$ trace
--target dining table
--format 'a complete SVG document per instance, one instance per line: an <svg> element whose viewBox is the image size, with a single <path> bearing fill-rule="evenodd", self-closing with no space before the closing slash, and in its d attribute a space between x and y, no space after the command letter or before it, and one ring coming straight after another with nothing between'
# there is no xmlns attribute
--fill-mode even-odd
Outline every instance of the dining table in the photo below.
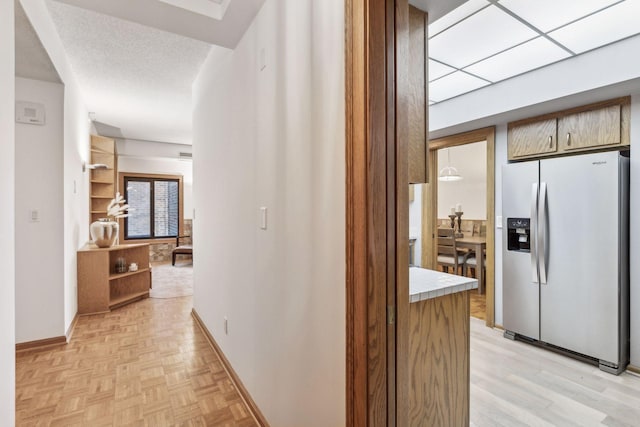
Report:
<svg viewBox="0 0 640 427"><path fill-rule="evenodd" d="M478 293L484 293L483 269L485 268L485 259L484 252L486 248L486 236L472 235L465 235L462 237L456 238L456 244L458 248L463 248L473 250L475 253L477 262L475 270L476 276L478 283Z"/></svg>

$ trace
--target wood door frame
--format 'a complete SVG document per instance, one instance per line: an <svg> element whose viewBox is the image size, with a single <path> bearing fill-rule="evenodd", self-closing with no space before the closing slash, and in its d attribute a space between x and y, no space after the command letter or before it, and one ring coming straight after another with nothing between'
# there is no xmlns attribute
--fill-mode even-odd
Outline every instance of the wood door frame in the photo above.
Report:
<svg viewBox="0 0 640 427"><path fill-rule="evenodd" d="M345 37L346 165L346 426L407 426L409 293L408 274L408 126L405 88L408 56L408 0L345 0Z"/></svg>
<svg viewBox="0 0 640 427"><path fill-rule="evenodd" d="M487 127L468 132L447 136L429 141L429 153L428 158L429 182L437 184L438 175L437 160L437 150L486 140L487 190L487 215L486 276L485 284L486 294L486 326L495 327L495 127ZM437 264L437 251L435 235L437 228L437 185L428 184L423 187L425 191L422 201L422 267L435 269Z"/></svg>

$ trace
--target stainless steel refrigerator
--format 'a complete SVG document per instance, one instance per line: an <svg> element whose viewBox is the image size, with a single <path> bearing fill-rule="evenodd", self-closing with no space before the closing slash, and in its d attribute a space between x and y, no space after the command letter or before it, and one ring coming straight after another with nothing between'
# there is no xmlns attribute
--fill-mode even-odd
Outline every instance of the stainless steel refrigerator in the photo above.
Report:
<svg viewBox="0 0 640 427"><path fill-rule="evenodd" d="M601 370L617 374L624 370L629 360L629 161L627 153L605 152L508 164L502 168L503 261L503 323L506 338L521 338L542 346L547 346L599 364Z"/></svg>

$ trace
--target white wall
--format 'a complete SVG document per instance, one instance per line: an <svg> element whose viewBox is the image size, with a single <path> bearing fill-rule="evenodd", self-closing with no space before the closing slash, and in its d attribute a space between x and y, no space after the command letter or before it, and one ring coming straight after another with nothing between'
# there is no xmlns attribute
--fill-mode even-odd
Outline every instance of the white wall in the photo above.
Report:
<svg viewBox="0 0 640 427"><path fill-rule="evenodd" d="M129 140L117 140L118 158L118 172L182 175L184 191L184 219L192 219L193 209L192 189L193 185L192 160L178 160L179 152L191 152L193 147L185 145L145 141Z"/></svg>
<svg viewBox="0 0 640 427"><path fill-rule="evenodd" d="M14 29L14 2L3 0L0 4L0 95L0 151L0 198L2 205L0 212L0 298L0 373L0 418L5 425L14 425L15 419L15 279L15 258L14 245L15 241L14 220L14 177L15 168L14 159L14 84L15 62Z"/></svg>
<svg viewBox="0 0 640 427"><path fill-rule="evenodd" d="M82 173L82 162L89 160L89 143L90 127L87 110L61 41L49 14L45 0L19 0L65 86L64 97L64 161L63 184L64 210L64 240L63 244L64 258L64 331L68 330L77 312L77 260L76 251L89 240L89 173Z"/></svg>
<svg viewBox="0 0 640 427"><path fill-rule="evenodd" d="M234 52L213 49L194 85L194 176L195 232L194 306L272 426L344 426L345 419L345 251L344 26L344 0L267 0ZM268 206L268 230L259 229L259 207ZM260 72L261 49L265 50L266 68ZM222 319L229 319L229 334L225 335Z"/></svg>
<svg viewBox="0 0 640 427"><path fill-rule="evenodd" d="M18 237L16 243L16 342L20 343L64 335L64 253L58 249L64 238L63 227L63 118L64 88L62 84L20 78L16 78L16 100L40 103L44 105L46 122L44 126L19 123L15 124L15 157L16 177L15 230ZM36 223L30 219L31 210L38 210L40 218Z"/></svg>
<svg viewBox="0 0 640 427"><path fill-rule="evenodd" d="M502 216L502 166L508 163L507 144L507 124L502 124L496 127L495 142L495 215L498 217ZM503 291L502 270L503 224L496 219L495 224L495 282L495 288L494 292L495 298L495 324L503 326Z"/></svg>
<svg viewBox="0 0 640 427"><path fill-rule="evenodd" d="M167 158L178 159L180 152L192 153L192 146L183 144L168 143L162 142L125 139L116 139L117 144L118 154L122 155L149 158Z"/></svg>
<svg viewBox="0 0 640 427"><path fill-rule="evenodd" d="M438 191L437 210L439 219L447 219L451 208L458 204L462 204L463 219L472 220L486 220L486 182L487 178L486 163L486 141L474 143L438 150L438 171L449 165L449 158L451 159L450 166L455 167L463 179L459 181L438 182Z"/></svg>

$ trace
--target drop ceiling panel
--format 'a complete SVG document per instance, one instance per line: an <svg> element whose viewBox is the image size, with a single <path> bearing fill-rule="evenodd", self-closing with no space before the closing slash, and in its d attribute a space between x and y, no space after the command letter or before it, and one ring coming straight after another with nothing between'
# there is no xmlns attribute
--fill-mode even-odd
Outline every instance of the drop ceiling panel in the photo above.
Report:
<svg viewBox="0 0 640 427"><path fill-rule="evenodd" d="M528 0L501 0L500 5L504 6L543 32L547 32L592 13L617 2L618 0L538 0L534 1Z"/></svg>
<svg viewBox="0 0 640 427"><path fill-rule="evenodd" d="M458 68L463 68L471 64L537 36L537 33L495 6L490 6L482 10L441 33L430 39L429 49L430 57Z"/></svg>
<svg viewBox="0 0 640 427"><path fill-rule="evenodd" d="M456 69L446 65L433 60L429 59L428 67L429 77L429 82L451 73L457 70Z"/></svg>
<svg viewBox="0 0 640 427"><path fill-rule="evenodd" d="M486 0L469 0L436 21L430 24L428 28L429 33L429 37L433 36L451 26L471 15L475 12L491 4Z"/></svg>
<svg viewBox="0 0 640 427"><path fill-rule="evenodd" d="M627 0L596 14L590 16L553 32L549 33L550 36L576 53L581 53L619 40L640 33L640 25L637 20L640 16L640 1Z"/></svg>
<svg viewBox="0 0 640 427"><path fill-rule="evenodd" d="M468 67L464 70L493 82L502 80L549 64L571 56L568 52L543 37L539 37L535 39L513 48Z"/></svg>
<svg viewBox="0 0 640 427"><path fill-rule="evenodd" d="M437 102L474 90L489 84L490 83L461 71L457 71L439 79L429 84L429 96L430 100Z"/></svg>

